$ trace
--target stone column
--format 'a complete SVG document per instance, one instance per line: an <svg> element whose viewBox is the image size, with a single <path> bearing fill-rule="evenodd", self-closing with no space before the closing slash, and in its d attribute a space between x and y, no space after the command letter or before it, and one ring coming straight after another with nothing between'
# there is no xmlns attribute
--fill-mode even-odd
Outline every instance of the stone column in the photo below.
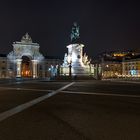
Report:
<svg viewBox="0 0 140 140"><path fill-rule="evenodd" d="M37 70L38 60L32 60L33 72L33 78L38 78L38 72L37 74L38 71Z"/></svg>
<svg viewBox="0 0 140 140"><path fill-rule="evenodd" d="M42 67L42 77L45 78L45 70L46 72L45 67L45 62L43 62Z"/></svg>
<svg viewBox="0 0 140 140"><path fill-rule="evenodd" d="M16 73L17 71L16 76L17 77L21 77L21 67L22 59L16 59L16 63L17 67L15 68L17 68Z"/></svg>

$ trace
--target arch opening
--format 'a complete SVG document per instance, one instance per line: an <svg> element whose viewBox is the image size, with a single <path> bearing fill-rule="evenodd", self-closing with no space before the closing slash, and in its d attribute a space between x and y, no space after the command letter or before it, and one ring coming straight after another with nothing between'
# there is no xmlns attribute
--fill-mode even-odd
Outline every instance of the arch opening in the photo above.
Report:
<svg viewBox="0 0 140 140"><path fill-rule="evenodd" d="M22 62L21 69L21 73L22 77L28 78L32 77L33 73L32 75L33 72L32 71L32 65L31 58L27 56L22 56Z"/></svg>

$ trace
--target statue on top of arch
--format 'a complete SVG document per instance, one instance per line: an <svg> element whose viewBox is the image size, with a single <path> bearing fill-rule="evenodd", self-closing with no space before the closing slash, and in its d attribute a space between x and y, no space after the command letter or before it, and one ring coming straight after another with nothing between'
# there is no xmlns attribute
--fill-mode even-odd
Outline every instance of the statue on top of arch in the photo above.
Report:
<svg viewBox="0 0 140 140"><path fill-rule="evenodd" d="M21 42L28 43L32 43L32 40L28 33L27 33L22 37Z"/></svg>

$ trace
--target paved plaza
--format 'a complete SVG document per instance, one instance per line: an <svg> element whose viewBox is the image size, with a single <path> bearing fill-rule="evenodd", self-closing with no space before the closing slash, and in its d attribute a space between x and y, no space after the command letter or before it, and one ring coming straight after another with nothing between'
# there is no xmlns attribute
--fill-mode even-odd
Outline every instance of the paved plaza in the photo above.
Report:
<svg viewBox="0 0 140 140"><path fill-rule="evenodd" d="M3 81L1 79L0 84L0 140L139 140L140 136L139 132L140 126L140 83L127 82L115 81L99 81L95 80L75 81L44 81L40 80L20 81L11 81L7 80Z"/></svg>

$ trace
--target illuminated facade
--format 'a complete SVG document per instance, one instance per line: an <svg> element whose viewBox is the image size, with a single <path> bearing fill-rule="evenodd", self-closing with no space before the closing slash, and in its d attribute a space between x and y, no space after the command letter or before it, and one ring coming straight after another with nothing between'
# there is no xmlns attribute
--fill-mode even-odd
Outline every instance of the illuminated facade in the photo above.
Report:
<svg viewBox="0 0 140 140"><path fill-rule="evenodd" d="M39 68L41 64L42 66L42 62L44 58L42 54L39 51L39 47L40 47L38 43L33 43L31 37L30 37L27 32L22 38L20 42L14 42L13 45L13 51L11 52L7 55L8 61L8 77L12 76L21 77L29 77L38 78L38 66Z"/></svg>
<svg viewBox="0 0 140 140"><path fill-rule="evenodd" d="M122 63L121 62L113 61L104 61L106 62L102 63L102 77L103 79L106 78L104 79L109 78L117 78L122 75Z"/></svg>
<svg viewBox="0 0 140 140"><path fill-rule="evenodd" d="M74 40L78 38L79 38L79 32L75 24L75 27L72 32L71 39L72 40L71 44L67 46L68 51L69 52L64 54L64 60L62 60L58 58L50 58L42 55L39 51L40 47L38 43L33 43L31 37L30 37L27 32L18 43L18 41L13 43L13 51L11 51L8 55L4 55L0 54L0 78L16 78L14 77L21 78L19 77L28 78L47 78L59 76L89 76L93 77L97 79L116 78L136 77L140 77L140 53L136 52L117 52L105 53L101 55L99 60L96 63L95 59L92 64L91 61L88 57L83 51L84 45L76 42L79 42Z"/></svg>
<svg viewBox="0 0 140 140"><path fill-rule="evenodd" d="M130 59L124 59L122 63L122 77L140 77L140 57L136 58Z"/></svg>
<svg viewBox="0 0 140 140"><path fill-rule="evenodd" d="M101 63L100 61L102 72L102 77L103 79L110 78L123 78L140 77L140 53L133 51L129 51L131 52L118 52L106 53L102 54L101 59Z"/></svg>

